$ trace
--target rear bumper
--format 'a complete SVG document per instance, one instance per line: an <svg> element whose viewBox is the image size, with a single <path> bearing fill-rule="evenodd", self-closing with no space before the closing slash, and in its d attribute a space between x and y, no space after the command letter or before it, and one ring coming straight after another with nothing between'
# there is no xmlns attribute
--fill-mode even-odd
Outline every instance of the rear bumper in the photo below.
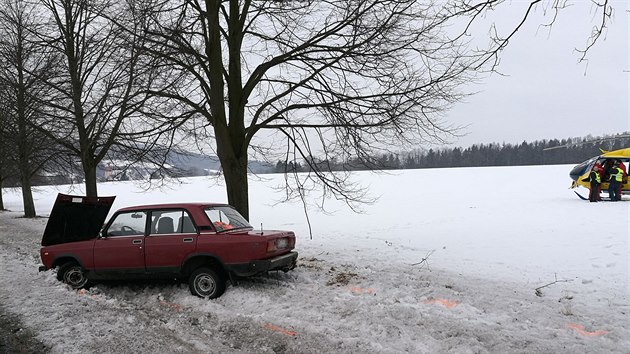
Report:
<svg viewBox="0 0 630 354"><path fill-rule="evenodd" d="M298 252L293 251L270 259L252 261L247 263L227 264L225 266L228 271L238 276L249 276L264 272L275 270L280 270L287 271L295 268L297 260Z"/></svg>

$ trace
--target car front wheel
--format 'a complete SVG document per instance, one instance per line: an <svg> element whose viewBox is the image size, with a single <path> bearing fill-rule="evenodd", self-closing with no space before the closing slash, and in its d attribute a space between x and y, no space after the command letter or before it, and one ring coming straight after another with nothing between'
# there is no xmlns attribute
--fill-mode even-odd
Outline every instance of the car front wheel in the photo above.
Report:
<svg viewBox="0 0 630 354"><path fill-rule="evenodd" d="M225 290L226 281L213 270L209 268L202 267L195 270L189 277L189 287L192 294L204 298L214 299L222 295Z"/></svg>
<svg viewBox="0 0 630 354"><path fill-rule="evenodd" d="M75 263L66 263L59 268L58 275L58 279L69 285L74 289L80 289L85 287L88 283L88 279L84 270L81 266Z"/></svg>

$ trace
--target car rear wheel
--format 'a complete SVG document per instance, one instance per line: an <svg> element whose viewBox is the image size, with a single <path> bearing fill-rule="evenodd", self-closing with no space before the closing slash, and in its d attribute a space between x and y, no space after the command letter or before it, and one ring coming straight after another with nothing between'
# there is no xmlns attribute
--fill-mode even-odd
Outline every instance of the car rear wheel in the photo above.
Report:
<svg viewBox="0 0 630 354"><path fill-rule="evenodd" d="M84 270L81 266L75 263L70 262L63 265L59 268L57 278L60 280L69 285L74 289L80 289L85 287L88 283L88 279Z"/></svg>
<svg viewBox="0 0 630 354"><path fill-rule="evenodd" d="M225 290L226 281L213 270L209 268L202 267L195 270L189 277L189 287L192 294L204 298L214 299L222 295Z"/></svg>

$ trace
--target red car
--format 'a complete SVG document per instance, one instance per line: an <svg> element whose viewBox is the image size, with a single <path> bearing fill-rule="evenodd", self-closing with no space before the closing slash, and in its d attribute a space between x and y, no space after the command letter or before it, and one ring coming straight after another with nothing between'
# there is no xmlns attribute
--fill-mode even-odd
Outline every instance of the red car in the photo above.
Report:
<svg viewBox="0 0 630 354"><path fill-rule="evenodd" d="M204 298L216 298L225 291L227 279L233 280L235 276L243 277L274 270L289 271L295 267L298 254L294 251L295 235L289 231L270 231L256 230L233 208L227 204L186 203L134 206L118 210L103 228L103 222L108 214L115 197L84 197L59 194L52 211L42 239L41 257L43 264L39 271L58 268L57 278L75 288L82 288L92 281L108 279L129 279L152 278L187 279L191 293Z"/></svg>

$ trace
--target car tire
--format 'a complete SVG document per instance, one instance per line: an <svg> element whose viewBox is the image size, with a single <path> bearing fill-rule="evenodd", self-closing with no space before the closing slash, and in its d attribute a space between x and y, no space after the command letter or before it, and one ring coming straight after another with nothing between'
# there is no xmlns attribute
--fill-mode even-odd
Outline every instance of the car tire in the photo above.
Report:
<svg viewBox="0 0 630 354"><path fill-rule="evenodd" d="M73 262L69 262L62 265L59 269L57 274L57 278L61 281L69 285L74 289L78 289L85 288L88 283L88 279L85 270L78 264Z"/></svg>
<svg viewBox="0 0 630 354"><path fill-rule="evenodd" d="M222 295L225 290L226 284L225 280L213 270L209 268L201 267L192 272L189 278L189 287L192 294L204 298L213 299Z"/></svg>

